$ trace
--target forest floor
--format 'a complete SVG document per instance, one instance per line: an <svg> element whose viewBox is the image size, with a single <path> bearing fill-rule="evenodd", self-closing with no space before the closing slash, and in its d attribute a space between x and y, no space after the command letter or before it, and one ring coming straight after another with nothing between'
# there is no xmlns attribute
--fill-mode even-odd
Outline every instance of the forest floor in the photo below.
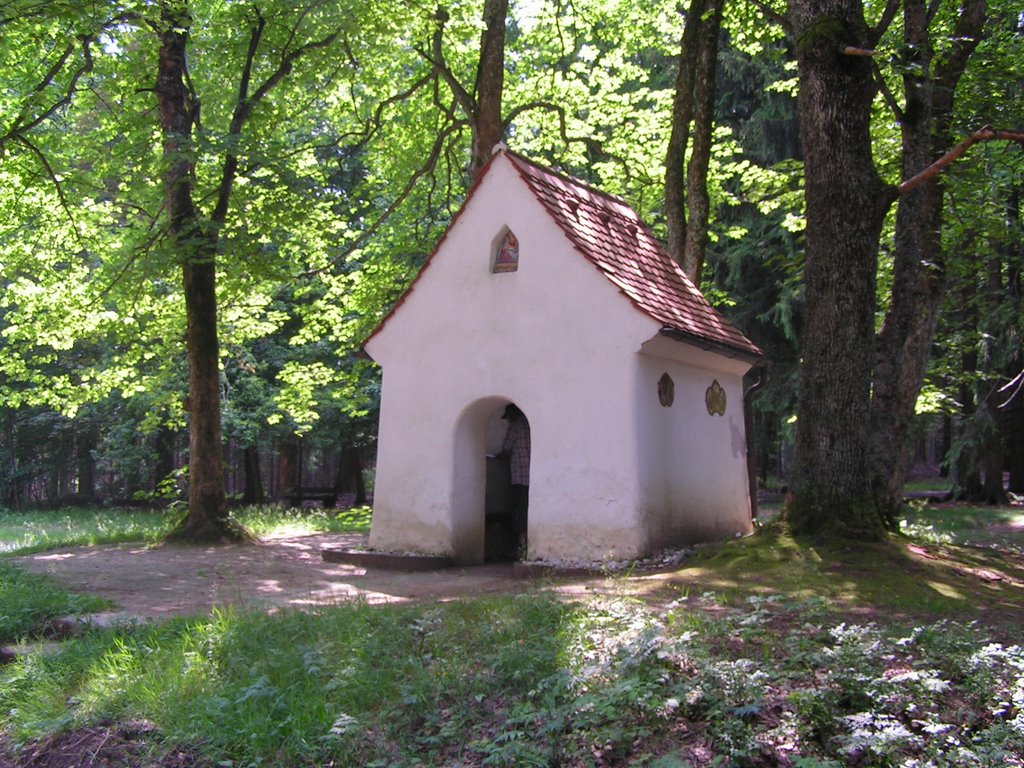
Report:
<svg viewBox="0 0 1024 768"><path fill-rule="evenodd" d="M602 594L633 595L654 607L685 595L733 595L732 601L744 601L742 595L783 594L798 598L813 594L825 600L835 612L860 622L922 616L934 620L944 617L981 621L1000 638L1014 643L1024 606L1024 520L1018 507L981 515L965 510L966 524L955 505L929 505L921 519L950 517L952 526L971 535L954 543L917 537L900 540L896 546L798 547L777 532L695 552L691 560L661 571L639 571L616 575L564 576L539 580L516 578L510 563L407 573L323 561L322 549L366 546L367 533L320 534L268 537L261 544L218 547L153 546L130 544L62 548L11 558L27 571L47 574L69 591L95 595L110 601L110 610L87 619L101 624L202 615L227 606L273 612L289 609L304 609L356 600L371 604L430 603L488 594L515 594L542 589L570 599ZM153 764L144 756L155 729L149 722L118 721L59 730L16 751L0 743L0 768L55 768L142 765L175 768L211 764L185 746ZM693 601L692 610L727 611L716 597Z"/></svg>
<svg viewBox="0 0 1024 768"><path fill-rule="evenodd" d="M107 545L57 549L11 559L27 571L49 575L68 591L89 593L111 601L111 611L92 618L100 622L202 615L227 605L272 611L284 608L306 608L356 599L372 604L432 601L491 593L507 593L529 590L529 581L513 578L512 563L493 564L410 573L325 562L322 557L323 548L366 547L367 533L297 535L267 538L259 544L201 547L170 545Z"/></svg>
<svg viewBox="0 0 1024 768"><path fill-rule="evenodd" d="M989 608L997 615L1008 606L987 589L998 586L1020 598L1024 585L1024 517L995 515L973 522L963 547L909 538L896 547L902 552L893 575L897 584L885 584L893 550L882 547L878 563L864 547L828 553L824 561L809 570L792 567L803 556L770 537L754 537L746 547L726 547L727 562L712 554L712 562L682 562L684 551L673 553L670 568L641 567L619 573L517 578L510 562L411 573L323 561L322 551L327 548L366 548L367 533L325 533L266 537L260 544L200 547L175 545L118 544L54 549L11 559L29 572L47 574L68 591L98 596L111 602L111 610L88 618L100 624L209 614L212 609L229 606L273 612L287 608L305 609L353 600L374 604L425 603L489 594L516 594L541 588L570 597L596 593L632 594L654 604L683 590L695 595L707 591L758 593L766 590L793 594L820 589L822 575L859 582L859 588L848 595L837 585L827 597L839 607L844 603L859 613L888 612L894 608L927 608L913 592L896 605L864 590L864 581L874 582L881 593L899 591L907 578L947 583L944 592L980 593L981 601L969 598L973 610ZM955 513L958 505L930 505L925 515Z"/></svg>

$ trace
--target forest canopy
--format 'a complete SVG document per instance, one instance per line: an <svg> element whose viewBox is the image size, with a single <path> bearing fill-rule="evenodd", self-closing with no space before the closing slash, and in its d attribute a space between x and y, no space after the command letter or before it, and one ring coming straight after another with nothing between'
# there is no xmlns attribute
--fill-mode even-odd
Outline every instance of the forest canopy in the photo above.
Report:
<svg viewBox="0 0 1024 768"><path fill-rule="evenodd" d="M1024 493L1022 303L1024 150L1024 14L1003 0L848 2L828 13L815 1L489 0L432 4L343 0L176 0L107 2L8 0L0 15L0 505L83 500L170 499L189 488L190 535L224 533L226 491L251 501L350 475L372 454L380 374L358 354L359 345L411 280L465 196L481 164L498 142L625 198L655 230L712 301L768 354L772 372L755 402L756 447L761 481L791 484L795 525L870 537L891 526L921 429L945 435L942 454L960 492L998 501L1007 469L1010 491Z"/></svg>

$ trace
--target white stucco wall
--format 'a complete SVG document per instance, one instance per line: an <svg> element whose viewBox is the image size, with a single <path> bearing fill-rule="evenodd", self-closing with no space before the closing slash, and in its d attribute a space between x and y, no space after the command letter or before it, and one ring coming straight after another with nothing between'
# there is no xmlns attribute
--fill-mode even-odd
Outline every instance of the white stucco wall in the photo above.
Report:
<svg viewBox="0 0 1024 768"><path fill-rule="evenodd" d="M647 523L652 548L719 539L752 531L746 457L746 445L743 414L743 375L750 366L742 361L729 360L672 340L657 338L644 343L644 353L638 356L637 416L640 444L643 516ZM727 394L725 415L709 415L704 395L715 380ZM667 372L674 382L675 400L669 408L661 405L657 396L657 382Z"/></svg>
<svg viewBox="0 0 1024 768"><path fill-rule="evenodd" d="M381 549L449 554L466 563L483 559L483 491L487 425L507 402L516 402L530 421L532 442L528 556L539 559L624 557L647 553L653 541L675 533L704 513L712 517L696 529L721 534L731 502L712 502L713 490L698 492L687 486L689 479L723 471L720 458L732 454L723 426L734 419L743 436L738 377L718 376L730 399L726 418L713 425L714 449L686 448L692 429L710 429L681 418L703 404L703 393L713 376L698 375L672 360L676 391L675 421L666 421L654 389L664 363L639 353L642 342L657 335L659 324L636 308L570 244L506 159L498 158L404 301L365 347L384 370L371 546ZM491 244L506 225L519 237L519 271L501 274L491 273ZM684 451L671 463L650 446L648 434L669 452ZM649 525L641 515L654 511L656 521Z"/></svg>

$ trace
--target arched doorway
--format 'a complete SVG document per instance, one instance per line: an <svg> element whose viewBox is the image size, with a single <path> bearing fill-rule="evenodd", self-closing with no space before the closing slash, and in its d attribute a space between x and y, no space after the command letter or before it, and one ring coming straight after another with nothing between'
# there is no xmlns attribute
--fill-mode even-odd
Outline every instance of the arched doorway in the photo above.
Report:
<svg viewBox="0 0 1024 768"><path fill-rule="evenodd" d="M514 496L511 486L510 461L502 453L509 422L506 416L511 400L501 397L487 397L476 401L463 410L457 423L454 445L452 508L453 542L456 561L462 563L490 562L515 559L520 547L513 522Z"/></svg>

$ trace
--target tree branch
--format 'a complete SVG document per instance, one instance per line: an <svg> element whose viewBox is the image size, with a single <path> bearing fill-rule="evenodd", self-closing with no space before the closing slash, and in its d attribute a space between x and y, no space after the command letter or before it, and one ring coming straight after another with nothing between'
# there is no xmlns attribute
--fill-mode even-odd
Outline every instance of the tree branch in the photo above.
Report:
<svg viewBox="0 0 1024 768"><path fill-rule="evenodd" d="M89 46L91 39L83 36L80 40L82 47L84 63L74 71L62 97L34 117L30 117L31 98L29 98L10 128L0 139L0 148L11 138L23 138L23 134L32 130L54 114L59 109L69 104L81 77L93 69L93 62ZM32 89L32 95L41 93L52 84L57 75L61 71L75 49L75 44L68 44L60 57Z"/></svg>
<svg viewBox="0 0 1024 768"><path fill-rule="evenodd" d="M898 122L902 122L904 118L904 111L900 104L885 80L882 72L876 61L872 59L873 77L883 97L883 99L889 107Z"/></svg>
<svg viewBox="0 0 1024 768"><path fill-rule="evenodd" d="M444 10L439 8L435 16L439 24L432 38L432 46L430 55L418 47L417 52L426 60L433 65L437 72L450 88L458 103L467 117L472 118L476 112L476 102L474 98L458 80L445 62L442 45L444 26L448 19L448 15Z"/></svg>
<svg viewBox="0 0 1024 768"><path fill-rule="evenodd" d="M869 31L868 40L869 44L874 47L892 24L901 6L901 0L887 0L886 6L877 24Z"/></svg>
<svg viewBox="0 0 1024 768"><path fill-rule="evenodd" d="M749 0L754 6L758 8L767 19L780 27L787 35L792 36L793 32L793 27L788 17L779 13L770 7L767 3L762 0Z"/></svg>
<svg viewBox="0 0 1024 768"><path fill-rule="evenodd" d="M997 140L1012 141L1024 145L1024 131L1015 131L997 130L986 126L971 134L954 147L948 152L912 178L901 183L898 188L898 194L903 195L938 175L943 170L965 154L970 147L979 142Z"/></svg>
<svg viewBox="0 0 1024 768"><path fill-rule="evenodd" d="M28 139L28 137L19 133L13 137L35 155L45 170L56 190L60 204L68 218L76 241L84 247L74 214L64 194L62 185L45 154Z"/></svg>
<svg viewBox="0 0 1024 768"><path fill-rule="evenodd" d="M260 11L254 8L256 23L252 30L239 88L238 96L228 133L229 138L233 141L238 139L253 110L291 71L296 61L313 51L330 46L341 35L341 30L337 29L322 39L313 41L294 49L283 56L278 66L250 97L249 90L252 70L266 24L265 20ZM226 220L230 196L238 166L238 155L234 149L229 149L225 157L216 205L210 219L217 224L223 224Z"/></svg>
<svg viewBox="0 0 1024 768"><path fill-rule="evenodd" d="M468 125L466 120L453 120L448 126L438 133L427 159L424 164L413 173L399 194L374 222L355 239L342 253L330 260L329 266L335 265L365 243L372 236L409 196L419 179L433 170L443 150L449 136L455 131ZM323 268L306 272L305 277L324 271ZM452 116L451 111L448 116Z"/></svg>

